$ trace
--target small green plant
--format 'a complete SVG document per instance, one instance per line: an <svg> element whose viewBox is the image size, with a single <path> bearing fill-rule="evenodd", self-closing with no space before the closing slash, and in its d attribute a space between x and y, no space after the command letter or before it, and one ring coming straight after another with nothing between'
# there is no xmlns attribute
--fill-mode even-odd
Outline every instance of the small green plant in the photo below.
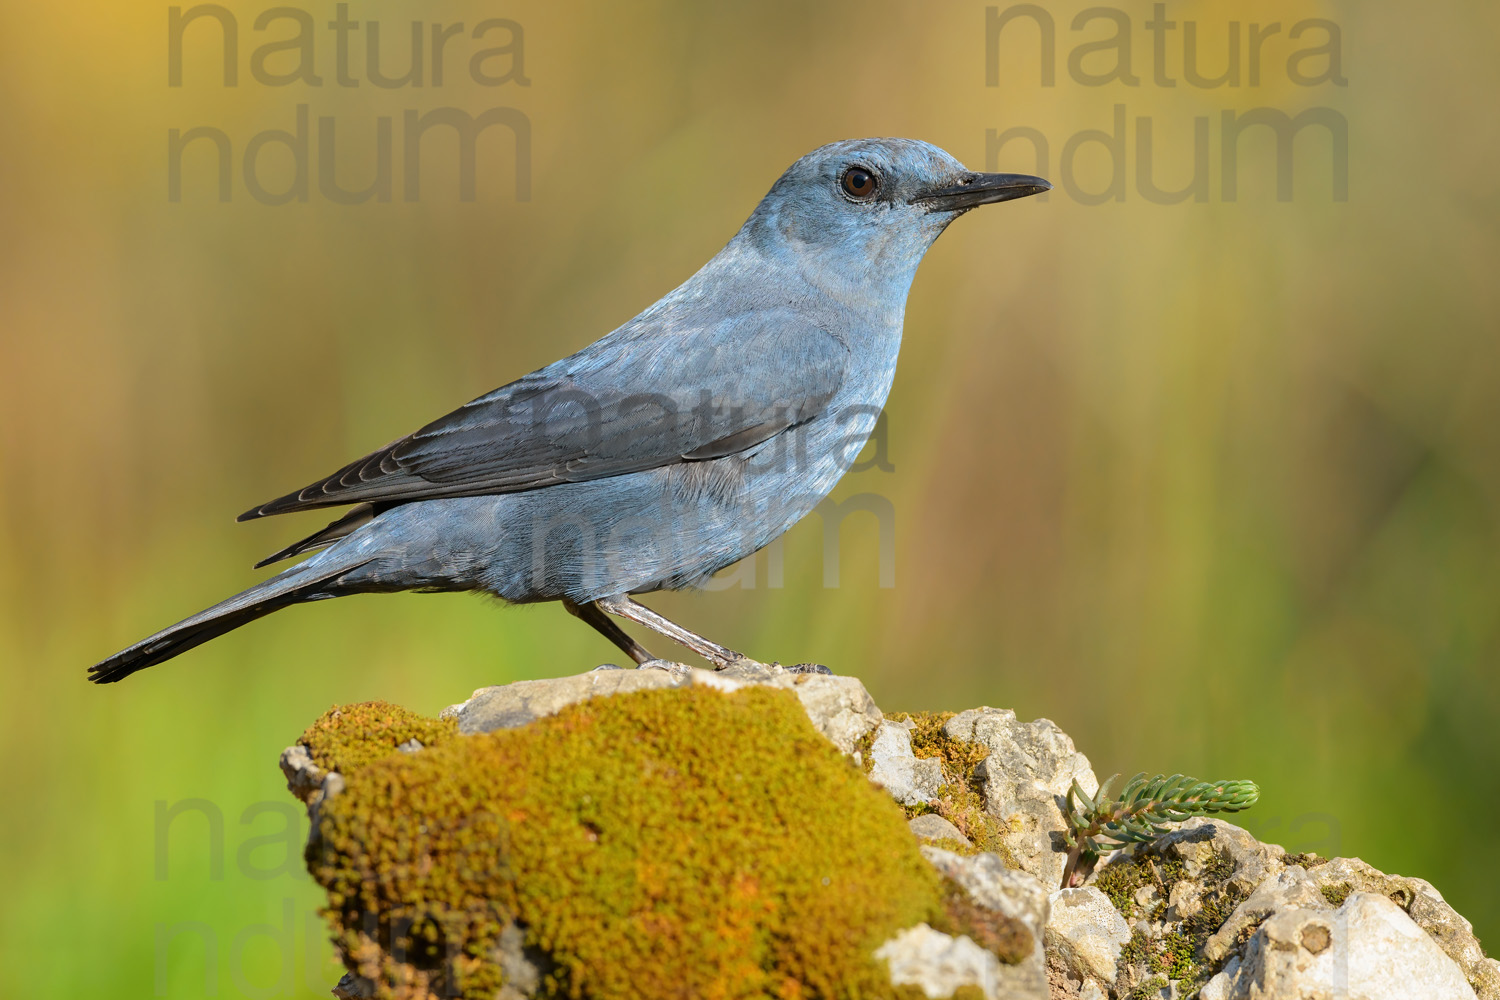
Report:
<svg viewBox="0 0 1500 1000"><path fill-rule="evenodd" d="M1256 783L1246 780L1207 782L1179 774L1168 777L1159 774L1149 780L1143 771L1127 781L1118 799L1111 798L1110 788L1120 775L1112 775L1091 798L1075 780L1069 791L1064 840L1070 851L1062 880L1062 889L1083 883L1103 854L1129 844L1148 842L1166 831L1163 824L1183 821L1193 816L1242 810L1254 805L1260 792Z"/></svg>

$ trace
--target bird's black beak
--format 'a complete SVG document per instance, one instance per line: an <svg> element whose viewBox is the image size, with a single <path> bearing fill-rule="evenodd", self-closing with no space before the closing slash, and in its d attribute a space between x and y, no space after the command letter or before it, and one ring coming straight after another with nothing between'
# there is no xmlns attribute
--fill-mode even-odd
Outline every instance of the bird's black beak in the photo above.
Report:
<svg viewBox="0 0 1500 1000"><path fill-rule="evenodd" d="M958 184L926 191L914 197L911 203L927 207L931 211L964 211L975 207L1023 198L1051 190L1051 184L1043 178L1030 175L1001 173L971 173Z"/></svg>

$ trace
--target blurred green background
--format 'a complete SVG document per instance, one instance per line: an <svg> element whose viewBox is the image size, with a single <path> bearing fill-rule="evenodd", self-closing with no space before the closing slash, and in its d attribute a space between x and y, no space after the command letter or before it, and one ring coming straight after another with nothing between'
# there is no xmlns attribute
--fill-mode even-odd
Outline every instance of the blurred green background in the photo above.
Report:
<svg viewBox="0 0 1500 1000"><path fill-rule="evenodd" d="M477 84L466 60L509 34L452 38L442 86L379 88L368 82L359 35L349 63L358 88L336 85L330 3L312 5L319 86L257 83L250 52L296 25L253 26L269 5L230 4L239 28L238 86L226 89L214 23L187 28L182 87L168 87L167 6L5 4L0 24L0 751L4 751L0 992L8 996L322 996L336 978L275 758L330 703L379 698L434 712L483 685L580 671L618 654L557 607L506 609L466 596L366 597L289 610L106 690L84 684L85 666L261 577L251 563L322 521L231 523L236 512L305 482L610 330L681 281L724 243L788 162L837 137L904 134L938 143L975 168L1038 169L1027 141L987 150L987 131L1029 126L1048 139L1051 176L1069 138L1127 115L1123 200L1088 206L1067 191L971 215L936 244L913 287L883 470L852 474L836 495L879 494L895 506L895 587L879 587L875 519L854 515L843 528L840 587L823 587L822 528L814 517L786 537L784 586L770 588L762 553L754 586L658 597L656 608L761 659L816 660L861 677L886 710L1000 705L1062 724L1102 774L1142 769L1258 779L1265 796L1247 823L1264 838L1428 878L1496 944L1500 661L1500 343L1497 339L1497 8L1447 0L1418 7L1280 0L1254 5L1170 2L1165 67L1176 87L1155 82L1149 3L1125 5L1138 85L1079 83L1069 53L1114 31L1107 20L1069 28L1084 3L1045 5L1055 21L1055 85L1044 86L1036 25L1017 20L998 37L989 87L985 4L839 3L352 3L350 18L381 23L387 75L405 70L411 17L451 23L508 17L524 28L522 82ZM239 158L256 132L293 128L298 103L337 123L339 183L359 189L374 175L376 119L394 119L394 198L349 206L321 196L314 134L308 201L263 205L246 190ZM403 112L515 107L531 122L531 198L517 200L514 143L503 127L479 138L476 200L460 202L451 138L430 137L419 201L402 199ZM1329 133L1311 126L1296 139L1291 200L1278 200L1271 132L1243 136L1236 200L1222 191L1222 112L1329 108L1348 122L1348 201L1335 201ZM1152 119L1156 184L1187 184L1197 116L1207 127L1208 200L1163 205L1140 194L1137 118ZM167 199L167 130L220 128L233 144L232 200L218 202L210 142L189 147L180 202ZM1322 44L1327 28L1287 34L1309 17L1337 24L1344 85L1292 80L1287 57ZM1209 90L1183 79L1185 22L1195 22L1198 71L1218 76L1238 30L1242 78ZM1112 162L1099 142L1076 149L1075 183L1104 190ZM1282 25L1264 44L1258 85L1249 85L1249 22ZM277 191L292 180L286 151L264 150L262 183ZM157 810L207 799L164 828ZM1103 74L1116 58L1103 51L1075 68Z"/></svg>

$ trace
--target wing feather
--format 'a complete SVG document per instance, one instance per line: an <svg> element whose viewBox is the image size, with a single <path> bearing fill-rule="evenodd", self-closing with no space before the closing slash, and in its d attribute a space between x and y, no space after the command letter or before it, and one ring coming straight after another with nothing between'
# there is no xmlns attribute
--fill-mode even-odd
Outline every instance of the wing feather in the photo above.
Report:
<svg viewBox="0 0 1500 1000"><path fill-rule="evenodd" d="M362 503L390 504L425 499L535 490L562 483L608 478L684 462L720 458L747 450L823 412L843 381L851 359L845 342L785 310L759 310L696 329L659 323L648 327L643 316L582 351L469 402L453 412L295 492L250 509L239 520L307 509Z"/></svg>

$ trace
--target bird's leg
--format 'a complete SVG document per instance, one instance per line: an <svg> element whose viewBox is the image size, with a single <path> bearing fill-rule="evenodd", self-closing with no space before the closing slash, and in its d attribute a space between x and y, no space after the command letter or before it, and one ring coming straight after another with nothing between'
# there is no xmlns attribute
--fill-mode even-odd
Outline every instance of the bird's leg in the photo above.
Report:
<svg viewBox="0 0 1500 1000"><path fill-rule="evenodd" d="M655 659L651 653L638 643L600 610L596 602L590 602L580 605L564 598L563 603L567 611L591 626L634 660L637 665L643 664Z"/></svg>
<svg viewBox="0 0 1500 1000"><path fill-rule="evenodd" d="M713 663L716 669L722 669L736 662L746 659L743 655L713 642L690 631L623 595L601 598L594 602L598 608L645 626L677 642Z"/></svg>

